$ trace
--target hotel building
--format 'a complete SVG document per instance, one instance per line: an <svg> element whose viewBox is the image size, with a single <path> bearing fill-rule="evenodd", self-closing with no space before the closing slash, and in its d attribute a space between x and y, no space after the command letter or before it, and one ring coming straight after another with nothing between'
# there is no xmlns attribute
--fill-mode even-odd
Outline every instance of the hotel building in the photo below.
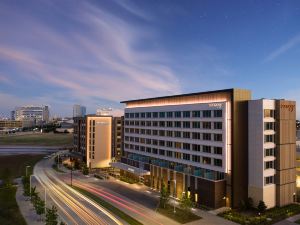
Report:
<svg viewBox="0 0 300 225"><path fill-rule="evenodd" d="M105 168L110 167L110 163L114 156L114 160L119 159L121 155L122 137L122 117L115 117L104 115L87 115L84 117L74 117L74 132L73 137L74 151L78 153L82 156L82 160L87 163L88 168Z"/></svg>
<svg viewBox="0 0 300 225"><path fill-rule="evenodd" d="M49 120L49 110L48 106L25 106L21 107L18 107L13 111L14 113L15 114L10 116L15 118L15 120L22 121L27 121L32 122L33 125L37 125L42 123L43 122L47 123Z"/></svg>
<svg viewBox="0 0 300 225"><path fill-rule="evenodd" d="M285 140L289 135L296 136L292 131L295 124L295 110L291 113L289 107L295 107L295 102L276 101L275 105L280 105L275 107L276 131L266 131L259 137L264 139L268 132L273 135L276 141L275 156L271 156L270 160L275 162L275 170L269 171L261 170L253 171L254 162L263 164L267 160L262 156L259 161L252 158L256 151L264 152L268 143L257 146L249 142L257 143L256 139L251 134L262 121L250 118L255 109L255 101L251 101L251 94L250 90L234 89L222 90L126 101L121 103L126 103L124 123L124 151L120 162L112 163L114 167L121 169L121 174L135 176L147 185L159 190L163 182L173 196L180 198L183 192L187 192L197 204L216 208L224 206L237 207L241 201L251 197L256 201L260 199L266 201L270 206L287 204L291 202L294 191L295 169L292 163L295 159L295 145L293 138ZM267 176L272 176L276 173L274 180L268 180L270 183L274 183L276 195L272 195L273 199L269 201L269 196L264 195L264 185L269 183L254 183L259 172L265 181ZM289 160L292 164L286 165L285 160ZM283 133L288 129L291 133ZM286 103L286 108L280 107ZM289 149L285 152L282 148ZM289 124L285 120L290 120Z"/></svg>

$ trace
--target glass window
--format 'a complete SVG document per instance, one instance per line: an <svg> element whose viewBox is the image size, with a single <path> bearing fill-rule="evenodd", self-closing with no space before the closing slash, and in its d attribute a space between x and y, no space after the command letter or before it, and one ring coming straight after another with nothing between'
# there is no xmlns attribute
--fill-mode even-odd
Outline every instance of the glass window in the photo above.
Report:
<svg viewBox="0 0 300 225"><path fill-rule="evenodd" d="M202 160L203 164L211 164L211 158L207 157L203 157Z"/></svg>
<svg viewBox="0 0 300 225"><path fill-rule="evenodd" d="M167 116L168 118L172 118L173 116L173 112L167 112Z"/></svg>
<svg viewBox="0 0 300 225"><path fill-rule="evenodd" d="M222 117L222 110L214 110L214 117Z"/></svg>
<svg viewBox="0 0 300 225"><path fill-rule="evenodd" d="M214 166L222 167L222 160L220 159L214 159Z"/></svg>
<svg viewBox="0 0 300 225"><path fill-rule="evenodd" d="M203 122L203 129L211 129L211 122Z"/></svg>
<svg viewBox="0 0 300 225"><path fill-rule="evenodd" d="M201 115L200 111L192 111L192 117L201 117Z"/></svg>
<svg viewBox="0 0 300 225"><path fill-rule="evenodd" d="M222 134L214 134L214 141L222 141Z"/></svg>
<svg viewBox="0 0 300 225"><path fill-rule="evenodd" d="M222 122L214 122L214 129L222 129Z"/></svg>
<svg viewBox="0 0 300 225"><path fill-rule="evenodd" d="M274 176L267 176L269 177L265 177L265 185L272 184L274 183Z"/></svg>
<svg viewBox="0 0 300 225"><path fill-rule="evenodd" d="M192 150L195 151L196 151L200 152L201 150L201 145L193 144L192 146Z"/></svg>
<svg viewBox="0 0 300 225"><path fill-rule="evenodd" d="M203 140L211 140L211 134L209 133L203 133Z"/></svg>
<svg viewBox="0 0 300 225"><path fill-rule="evenodd" d="M192 128L195 128L200 129L201 126L199 125L202 123L198 122L192 122Z"/></svg>
<svg viewBox="0 0 300 225"><path fill-rule="evenodd" d="M190 159L190 155L188 154L183 153L183 158L184 160L188 160L189 162Z"/></svg>
<svg viewBox="0 0 300 225"><path fill-rule="evenodd" d="M190 144L188 143L183 143L183 149L186 150L190 150Z"/></svg>
<svg viewBox="0 0 300 225"><path fill-rule="evenodd" d="M134 118L134 113L130 113L130 118Z"/></svg>
<svg viewBox="0 0 300 225"><path fill-rule="evenodd" d="M183 132L183 138L190 138L190 132Z"/></svg>
<svg viewBox="0 0 300 225"><path fill-rule="evenodd" d="M158 118L158 112L153 112L152 114L153 118Z"/></svg>
<svg viewBox="0 0 300 225"><path fill-rule="evenodd" d="M268 142L275 142L275 135L265 135L265 143Z"/></svg>
<svg viewBox="0 0 300 225"><path fill-rule="evenodd" d="M214 154L222 155L222 147L214 147Z"/></svg>
<svg viewBox="0 0 300 225"><path fill-rule="evenodd" d="M184 121L183 124L183 128L190 128L190 122Z"/></svg>
<svg viewBox="0 0 300 225"><path fill-rule="evenodd" d="M265 156L275 156L275 149L273 148L269 148L271 149L265 149Z"/></svg>
<svg viewBox="0 0 300 225"><path fill-rule="evenodd" d="M183 114L184 119L185 118L189 118L190 116L190 111L184 111Z"/></svg>
<svg viewBox="0 0 300 225"><path fill-rule="evenodd" d="M141 118L145 118L145 113L141 113Z"/></svg>
<svg viewBox="0 0 300 225"><path fill-rule="evenodd" d="M167 131L167 137L173 137L173 132L171 131Z"/></svg>
<svg viewBox="0 0 300 225"><path fill-rule="evenodd" d="M125 113L125 118L129 118L129 113Z"/></svg>
<svg viewBox="0 0 300 225"><path fill-rule="evenodd" d="M181 132L179 131L174 131L174 137L181 138Z"/></svg>
<svg viewBox="0 0 300 225"><path fill-rule="evenodd" d="M182 143L180 142L174 142L175 148L181 149L181 147Z"/></svg>
<svg viewBox="0 0 300 225"><path fill-rule="evenodd" d="M147 112L146 116L148 117L146 118L151 118L151 112Z"/></svg>
<svg viewBox="0 0 300 225"><path fill-rule="evenodd" d="M192 139L201 139L201 133L195 132L193 132L192 135Z"/></svg>
<svg viewBox="0 0 300 225"><path fill-rule="evenodd" d="M211 153L211 146L208 146L204 145L203 148L203 152L206 153Z"/></svg>
<svg viewBox="0 0 300 225"><path fill-rule="evenodd" d="M181 111L176 111L175 114L176 119L177 118L181 118Z"/></svg>
<svg viewBox="0 0 300 225"><path fill-rule="evenodd" d="M173 156L173 152L171 151L167 151L167 155L168 157L172 157Z"/></svg>
<svg viewBox="0 0 300 225"><path fill-rule="evenodd" d="M181 128L181 122L179 121L175 121L174 123L174 127L179 128Z"/></svg>
<svg viewBox="0 0 300 225"><path fill-rule="evenodd" d="M275 116L275 110L268 109L264 109L264 116L265 118L269 117L274 118Z"/></svg>
<svg viewBox="0 0 300 225"><path fill-rule="evenodd" d="M135 118L139 118L139 113L135 113Z"/></svg>
<svg viewBox="0 0 300 225"><path fill-rule="evenodd" d="M167 127L172 127L173 126L173 122L171 121L167 121Z"/></svg>
<svg viewBox="0 0 300 225"><path fill-rule="evenodd" d="M275 123L273 122L265 122L264 125L265 130L275 130Z"/></svg>
<svg viewBox="0 0 300 225"><path fill-rule="evenodd" d="M211 110L204 110L203 113L203 117L206 118L210 118L211 116Z"/></svg>
<svg viewBox="0 0 300 225"><path fill-rule="evenodd" d="M273 169L274 167L274 161L269 161L265 162L265 169Z"/></svg>
<svg viewBox="0 0 300 225"><path fill-rule="evenodd" d="M192 161L195 162L200 162L201 158L201 157L196 155L192 155Z"/></svg>
<svg viewBox="0 0 300 225"><path fill-rule="evenodd" d="M154 154L158 154L158 149L154 148L152 150L153 155Z"/></svg>
<svg viewBox="0 0 300 225"><path fill-rule="evenodd" d="M171 141L167 141L166 143L167 147L173 147L173 142Z"/></svg>
<svg viewBox="0 0 300 225"><path fill-rule="evenodd" d="M156 136L157 134L158 136L158 130L152 130L152 135Z"/></svg>
<svg viewBox="0 0 300 225"><path fill-rule="evenodd" d="M164 157L165 153L165 150L160 149L159 151L159 155L163 155Z"/></svg>
<svg viewBox="0 0 300 225"><path fill-rule="evenodd" d="M165 112L159 112L159 117L161 118L165 118Z"/></svg>
<svg viewBox="0 0 300 225"><path fill-rule="evenodd" d="M159 121L159 126L161 127L165 127L165 121Z"/></svg>

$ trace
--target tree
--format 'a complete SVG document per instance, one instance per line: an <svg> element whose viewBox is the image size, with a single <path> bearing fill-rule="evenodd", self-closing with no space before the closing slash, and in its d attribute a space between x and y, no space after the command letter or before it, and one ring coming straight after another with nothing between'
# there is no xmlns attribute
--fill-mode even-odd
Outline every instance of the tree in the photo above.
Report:
<svg viewBox="0 0 300 225"><path fill-rule="evenodd" d="M88 175L89 173L89 169L85 163L84 163L82 167L82 172L84 175Z"/></svg>
<svg viewBox="0 0 300 225"><path fill-rule="evenodd" d="M47 208L46 211L46 225L57 225L58 223L57 219L58 217L57 210L55 206L51 206L53 207L51 209Z"/></svg>
<svg viewBox="0 0 300 225"><path fill-rule="evenodd" d="M187 193L183 193L182 198L180 200L180 205L179 203L180 208L186 213L183 215L187 216L190 212L191 208L194 207L194 204L190 197L189 197Z"/></svg>
<svg viewBox="0 0 300 225"><path fill-rule="evenodd" d="M166 204L169 202L170 194L167 188L164 183L163 181L162 183L160 195L160 207L165 208Z"/></svg>
<svg viewBox="0 0 300 225"><path fill-rule="evenodd" d="M43 213L44 215L45 209L45 202L39 198L38 198L35 204L35 209L37 214L41 216Z"/></svg>
<svg viewBox="0 0 300 225"><path fill-rule="evenodd" d="M268 206L266 206L264 201L259 201L257 208L260 213L264 213L266 211L267 207Z"/></svg>
<svg viewBox="0 0 300 225"><path fill-rule="evenodd" d="M245 203L247 209L249 209L253 208L253 199L250 197L248 197Z"/></svg>
<svg viewBox="0 0 300 225"><path fill-rule="evenodd" d="M65 222L61 221L60 224L61 225L67 225Z"/></svg>

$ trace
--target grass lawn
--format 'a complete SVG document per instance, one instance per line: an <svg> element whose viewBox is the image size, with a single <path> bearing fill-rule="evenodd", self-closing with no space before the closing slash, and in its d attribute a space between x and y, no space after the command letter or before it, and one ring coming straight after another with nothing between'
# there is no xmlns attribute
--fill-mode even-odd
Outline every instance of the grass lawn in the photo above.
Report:
<svg viewBox="0 0 300 225"><path fill-rule="evenodd" d="M20 177L24 175L25 175L26 167L28 165L32 166L28 169L28 173L32 173L33 167L35 163L42 159L44 155L29 155L24 154L20 155L14 155L0 156L0 180L4 172L8 169L11 174L11 177L14 178Z"/></svg>
<svg viewBox="0 0 300 225"><path fill-rule="evenodd" d="M15 197L16 191L16 187L12 187L8 188L0 188L0 224L7 225L26 225L26 223L19 210Z"/></svg>
<svg viewBox="0 0 300 225"><path fill-rule="evenodd" d="M38 162L45 155L10 155L6 156L0 156L0 179L3 179L3 177L8 175L13 179L25 175L26 166L28 165L32 166L28 170L28 174L32 173L32 169L36 162ZM16 187L12 186L13 187L4 188L0 187L0 224L11 225L25 225L26 223L19 210L15 197L16 191Z"/></svg>
<svg viewBox="0 0 300 225"><path fill-rule="evenodd" d="M300 224L300 219L296 221L293 223Z"/></svg>
<svg viewBox="0 0 300 225"><path fill-rule="evenodd" d="M201 219L202 218L190 212L189 214L185 213L182 209L178 208L176 208L176 213L174 213L174 207L170 205L166 205L166 208L158 208L157 211L158 212L163 215L180 223L183 224L197 220Z"/></svg>
<svg viewBox="0 0 300 225"><path fill-rule="evenodd" d="M122 211L109 203L105 201L101 198L85 190L78 187L74 187L73 185L73 188L96 202L111 212L115 215L127 222L128 224L133 225L144 225L132 217Z"/></svg>
<svg viewBox="0 0 300 225"><path fill-rule="evenodd" d="M0 139L0 145L20 145L39 146L71 146L73 141L73 136L72 134L68 134L48 133L36 133L32 134L29 134L13 136L1 136Z"/></svg>

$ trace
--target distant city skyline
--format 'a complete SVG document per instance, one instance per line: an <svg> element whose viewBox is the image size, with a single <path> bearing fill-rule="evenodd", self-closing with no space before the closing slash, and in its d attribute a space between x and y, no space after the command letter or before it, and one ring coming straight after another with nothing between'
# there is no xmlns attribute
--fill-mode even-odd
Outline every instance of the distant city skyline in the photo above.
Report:
<svg viewBox="0 0 300 225"><path fill-rule="evenodd" d="M115 0L87 1L77 1L75 5L70 1L13 1L5 0L0 2L0 116L10 116L10 111L17 106L28 105L50 105L51 115L72 116L72 108L74 104L81 104L87 107L87 113L95 113L97 108L112 107L116 114L121 114L124 106L118 102L124 100L229 88L243 88L252 90L253 98L263 96L267 98L284 98L296 100L300 104L300 67L299 63L300 53L300 1L189 1L119 1ZM300 118L300 110L297 109L297 117Z"/></svg>

